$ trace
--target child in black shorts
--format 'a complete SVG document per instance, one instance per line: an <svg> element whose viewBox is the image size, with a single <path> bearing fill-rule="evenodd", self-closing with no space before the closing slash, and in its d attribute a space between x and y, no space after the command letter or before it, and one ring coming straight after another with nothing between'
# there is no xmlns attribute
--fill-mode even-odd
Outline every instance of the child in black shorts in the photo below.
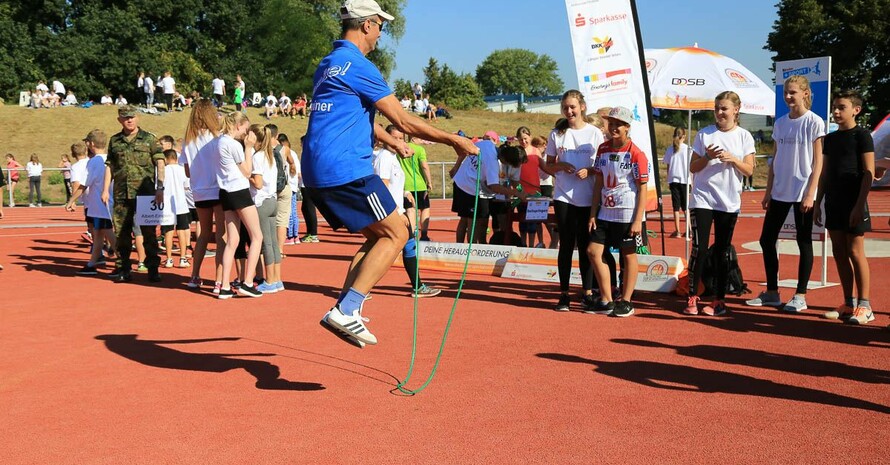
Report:
<svg viewBox="0 0 890 465"><path fill-rule="evenodd" d="M857 91L849 90L835 94L832 104L832 115L839 128L825 137L823 153L824 158L813 221L820 226L822 222L822 201L824 197L825 226L832 241L833 253L844 294L844 303L835 309L824 314L824 318L841 320L851 324L867 324L875 319L869 302L870 272L864 248L864 233L871 230L871 223L867 205L867 198L874 175L875 169L873 141L869 131L857 125L855 118L862 110L862 100ZM855 281L858 300L852 296Z"/></svg>

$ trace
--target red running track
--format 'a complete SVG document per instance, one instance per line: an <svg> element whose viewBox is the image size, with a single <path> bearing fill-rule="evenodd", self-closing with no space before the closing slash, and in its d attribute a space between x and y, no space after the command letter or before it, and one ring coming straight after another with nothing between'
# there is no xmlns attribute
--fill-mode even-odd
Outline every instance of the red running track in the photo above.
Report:
<svg viewBox="0 0 890 465"><path fill-rule="evenodd" d="M381 344L361 350L348 346L319 327L318 320L332 303L358 238L322 229L322 243L285 247L284 276L288 291L258 299L214 300L210 294L187 291L185 270L165 271L163 285L149 285L143 274L128 285L74 275L87 258L79 227L0 229L3 303L0 313L0 409L4 434L0 442L4 464L311 463L676 463L681 464L885 463L890 409L890 335L886 310L890 293L882 271L890 259L871 259L877 322L856 328L817 317L838 302L838 287L813 291L808 298L815 309L793 316L740 306L741 298L730 298L731 314L726 318L684 317L676 297L640 292L636 316L626 319L550 311L557 297L556 286L491 278L471 278L464 291L437 377L425 392L410 398L391 391L406 372L411 350L412 305L404 272L396 266L383 280L364 310ZM442 297L420 301L418 364L412 385L417 387L430 371L458 279L453 275L427 274L424 279L446 289ZM2 225L69 221L72 216L48 209L7 209ZM741 256L746 279L757 292L763 274L759 254ZM741 219L735 244L756 240L760 219ZM433 239L450 240L454 221L434 221ZM781 276L793 275L796 257L782 256ZM879 220L880 230L869 237L890 240L886 220ZM682 240L669 240L669 253L682 254Z"/></svg>

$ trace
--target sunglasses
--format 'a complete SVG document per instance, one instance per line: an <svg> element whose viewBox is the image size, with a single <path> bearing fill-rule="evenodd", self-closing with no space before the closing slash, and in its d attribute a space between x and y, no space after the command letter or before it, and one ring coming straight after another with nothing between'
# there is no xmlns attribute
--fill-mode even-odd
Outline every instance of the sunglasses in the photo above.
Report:
<svg viewBox="0 0 890 465"><path fill-rule="evenodd" d="M380 32L382 32L384 31L385 23L372 20L367 20L374 24L378 25Z"/></svg>

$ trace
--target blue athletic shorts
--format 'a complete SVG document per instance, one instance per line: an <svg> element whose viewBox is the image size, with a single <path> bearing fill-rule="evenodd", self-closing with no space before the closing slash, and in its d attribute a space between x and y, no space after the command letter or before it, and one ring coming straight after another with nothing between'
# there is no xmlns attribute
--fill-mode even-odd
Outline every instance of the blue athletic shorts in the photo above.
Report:
<svg viewBox="0 0 890 465"><path fill-rule="evenodd" d="M88 215L87 219L89 223L93 226L94 230L111 229L113 228L112 223L110 219L105 218L89 217Z"/></svg>
<svg viewBox="0 0 890 465"><path fill-rule="evenodd" d="M353 233L359 232L367 227L384 219L396 209L396 205L386 186L377 175L370 175L340 186L320 188L306 187L306 191L319 211L331 227L336 230L342 227Z"/></svg>

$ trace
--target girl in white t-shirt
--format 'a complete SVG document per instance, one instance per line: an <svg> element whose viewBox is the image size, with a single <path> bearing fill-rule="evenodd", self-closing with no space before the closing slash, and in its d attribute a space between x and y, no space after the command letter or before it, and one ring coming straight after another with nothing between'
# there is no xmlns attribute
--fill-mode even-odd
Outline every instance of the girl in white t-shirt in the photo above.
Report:
<svg viewBox="0 0 890 465"><path fill-rule="evenodd" d="M35 153L30 156L30 160L25 166L29 179L29 207L42 206L41 181L42 177L43 165L40 163L39 158ZM34 202L34 195L36 192L37 203Z"/></svg>
<svg viewBox="0 0 890 465"><path fill-rule="evenodd" d="M233 297L235 292L249 297L259 297L263 295L254 285L256 269L261 251L263 238L256 207L249 193L250 184L248 179L253 171L253 154L255 150L256 135L248 130L250 122L242 112L232 112L224 117L221 127L221 134L217 139L219 159L216 175L220 190L219 194L224 212L226 241L222 262L222 286L218 296L221 300ZM230 284L231 271L234 264L236 248L240 239L242 221L251 240L243 271L245 279L237 285L237 289L233 291Z"/></svg>
<svg viewBox="0 0 890 465"><path fill-rule="evenodd" d="M689 203L692 232L692 248L689 264L689 295L684 313L694 315L699 314L697 288L702 278L712 223L714 227L714 257L715 269L714 302L702 309L702 313L711 316L724 314L726 310L724 301L728 271L727 251L730 246L741 203L742 177L753 174L755 150L754 140L751 133L737 125L741 102L736 92L726 91L717 95L714 108L716 124L707 127L698 132L694 144L690 171L694 174L691 199Z"/></svg>
<svg viewBox="0 0 890 465"><path fill-rule="evenodd" d="M673 134L672 144L667 149L663 160L667 167L667 174L672 202L673 214L673 219L675 230L670 237L675 238L680 237L680 213L687 214L687 193L689 181L690 149L685 142L687 134L685 128L675 126ZM686 237L685 228L682 236Z"/></svg>
<svg viewBox="0 0 890 465"><path fill-rule="evenodd" d="M225 248L224 233L224 212L219 199L219 186L216 179L216 173L218 162L217 138L219 131L219 120L216 108L210 99L201 99L195 105L190 115L183 143L183 166L189 179L189 186L195 205L198 221L196 232L197 239L193 252L193 265L191 278L188 284L189 288L200 288L202 284L200 273L209 242L214 238L214 223L221 226L216 228L215 239L217 250L215 257L216 263L214 293L218 294L222 284L222 252Z"/></svg>
<svg viewBox="0 0 890 465"><path fill-rule="evenodd" d="M767 289L756 298L745 302L751 306L770 306L779 307L786 312L799 313L807 308L805 296L813 266L813 251L812 238L814 202L822 165L822 139L825 134L825 122L809 109L812 104L812 93L807 78L803 76L791 76L784 83L784 99L790 112L776 120L773 132L774 148L762 205L766 212L759 241L763 252ZM778 278L779 262L777 250L777 239L790 209L793 213L797 242L799 250L798 282L794 297L783 306L778 292Z"/></svg>
<svg viewBox="0 0 890 465"><path fill-rule="evenodd" d="M570 311L569 287L574 249L578 250L580 271L583 291L582 304L586 309L596 304L592 294L593 272L587 253L590 237L590 222L594 179L593 174L597 148L605 141L599 128L587 123L586 116L587 107L583 96L578 90L569 90L561 98L561 110L564 118L559 121L549 137L545 151L546 159L541 165L541 170L554 175L553 203L559 232L558 270L561 296L555 307L555 311Z"/></svg>
<svg viewBox="0 0 890 465"><path fill-rule="evenodd" d="M250 178L250 193L256 207L259 218L259 223L262 234L262 252L265 268L265 281L256 288L264 294L277 292L284 289L281 279L281 256L276 229L276 220L278 207L276 187L278 171L273 152L273 137L269 128L258 124L252 124L249 130L256 138L255 151L252 158L253 166Z"/></svg>

